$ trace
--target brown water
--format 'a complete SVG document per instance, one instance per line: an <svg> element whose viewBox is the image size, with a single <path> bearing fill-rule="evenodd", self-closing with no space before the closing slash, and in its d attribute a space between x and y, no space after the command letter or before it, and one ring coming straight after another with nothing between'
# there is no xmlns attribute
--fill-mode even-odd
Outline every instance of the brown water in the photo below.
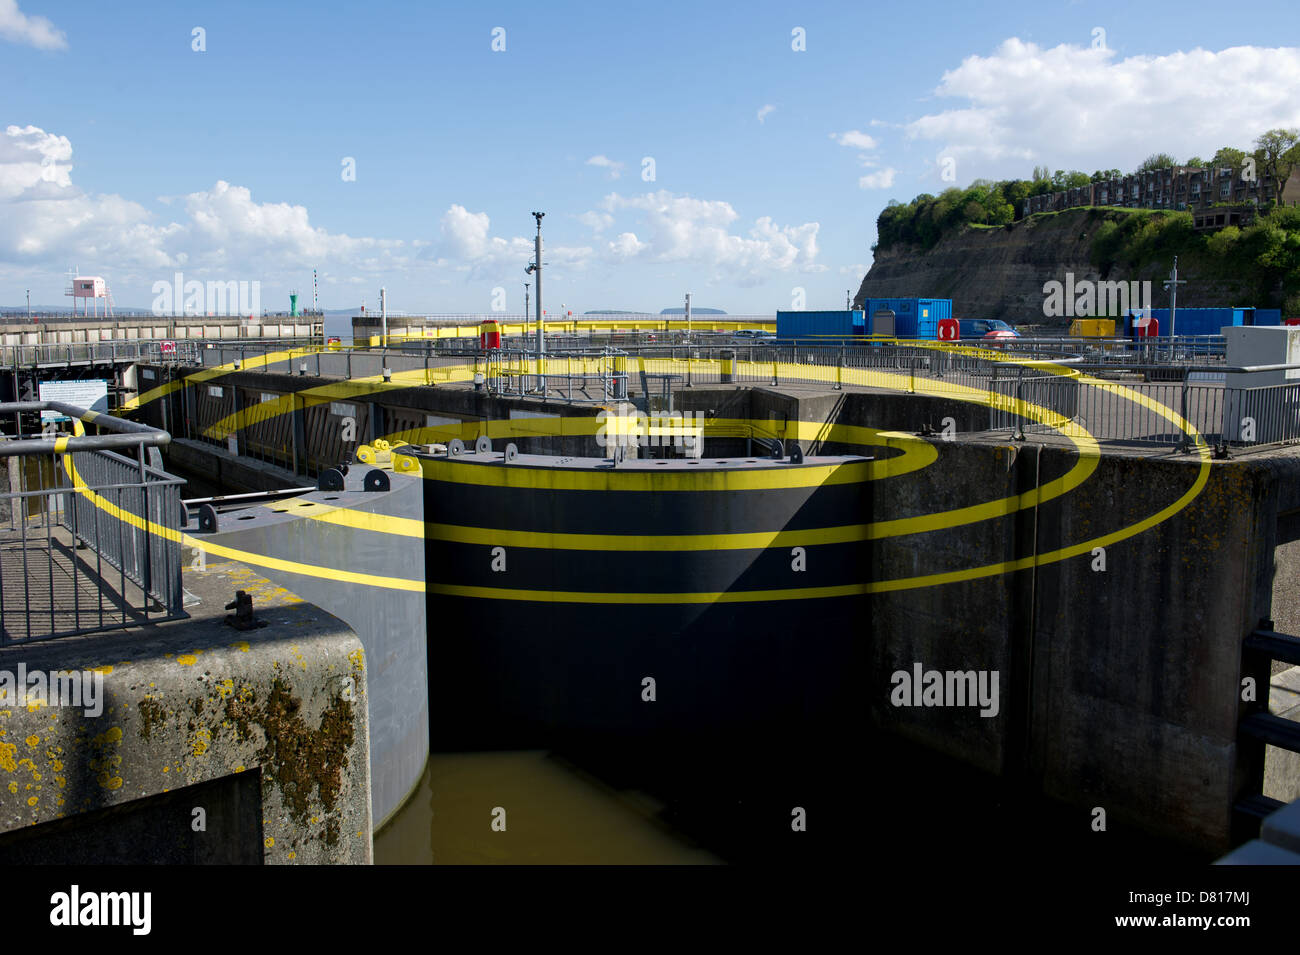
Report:
<svg viewBox="0 0 1300 955"><path fill-rule="evenodd" d="M564 760L545 751L432 754L417 791L374 838L374 855L376 864L716 864L723 861L656 818L662 807L651 797L636 791L613 789ZM494 809L504 809L504 831L493 831Z"/></svg>

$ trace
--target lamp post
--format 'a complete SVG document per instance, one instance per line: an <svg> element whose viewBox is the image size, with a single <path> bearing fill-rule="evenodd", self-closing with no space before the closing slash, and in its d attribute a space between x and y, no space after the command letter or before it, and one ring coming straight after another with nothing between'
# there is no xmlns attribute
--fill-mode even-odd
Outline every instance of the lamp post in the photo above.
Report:
<svg viewBox="0 0 1300 955"><path fill-rule="evenodd" d="M544 352L544 335L542 297L542 249L541 222L545 212L532 212L536 221L535 254L534 261L525 267L526 274L536 274L537 297L535 305L536 321L536 341L538 384L538 391L545 395L545 379L543 374Z"/></svg>
<svg viewBox="0 0 1300 955"><path fill-rule="evenodd" d="M1170 327L1171 347L1173 341L1176 325L1176 308L1177 286L1182 284L1186 284L1186 280L1179 280L1177 276L1177 256L1174 256L1173 265L1170 278L1163 283L1164 287L1170 290L1171 297L1170 316Z"/></svg>

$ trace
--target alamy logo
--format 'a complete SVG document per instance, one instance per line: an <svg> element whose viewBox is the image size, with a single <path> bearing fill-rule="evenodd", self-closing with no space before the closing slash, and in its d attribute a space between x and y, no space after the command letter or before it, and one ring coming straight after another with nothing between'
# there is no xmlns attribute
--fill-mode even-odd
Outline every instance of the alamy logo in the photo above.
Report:
<svg viewBox="0 0 1300 955"><path fill-rule="evenodd" d="M1050 280L1043 285L1044 300L1043 311L1045 317L1119 317L1131 311L1145 311L1151 309L1151 281L1116 282L1083 280L1076 282L1074 273L1066 273L1065 282Z"/></svg>
<svg viewBox="0 0 1300 955"><path fill-rule="evenodd" d="M950 671L927 670L918 662L913 665L912 671L900 670L892 673L891 682L894 687L890 696L890 703L896 707L980 707L980 717L993 718L999 713L999 671Z"/></svg>
<svg viewBox="0 0 1300 955"><path fill-rule="evenodd" d="M210 281L205 284L197 280L185 280L182 272L175 272L172 283L160 280L153 284L152 291L155 296L151 311L156 317L179 314L204 316L247 315L260 315L260 281Z"/></svg>
<svg viewBox="0 0 1300 955"><path fill-rule="evenodd" d="M147 891L119 892L81 892L78 885L73 884L68 892L56 892L51 897L50 924L56 926L131 926L134 936L148 935L151 930L151 893Z"/></svg>
<svg viewBox="0 0 1300 955"><path fill-rule="evenodd" d="M28 671L24 663L18 663L16 674L8 670L0 670L0 706L8 707L41 706L81 708L86 717L94 718L102 715L104 702L103 673L98 671L61 671L51 674L38 670Z"/></svg>
<svg viewBox="0 0 1300 955"><path fill-rule="evenodd" d="M695 447L703 432L704 414L697 412L645 413L624 408L614 412L603 410L596 416L600 424L596 433L596 442L599 447Z"/></svg>

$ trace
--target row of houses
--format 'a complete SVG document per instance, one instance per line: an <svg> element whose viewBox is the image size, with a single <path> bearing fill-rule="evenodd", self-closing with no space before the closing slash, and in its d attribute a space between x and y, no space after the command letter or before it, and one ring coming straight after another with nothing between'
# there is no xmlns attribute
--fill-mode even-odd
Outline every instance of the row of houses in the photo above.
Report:
<svg viewBox="0 0 1300 955"><path fill-rule="evenodd" d="M1030 197L1022 203L1022 215L1056 211L1082 206L1110 206L1193 211L1197 228L1214 228L1248 222L1255 206L1276 199L1275 183L1270 175L1245 180L1234 167L1173 166L1096 182L1062 191ZM1286 181L1281 204L1300 206L1300 175L1293 175Z"/></svg>

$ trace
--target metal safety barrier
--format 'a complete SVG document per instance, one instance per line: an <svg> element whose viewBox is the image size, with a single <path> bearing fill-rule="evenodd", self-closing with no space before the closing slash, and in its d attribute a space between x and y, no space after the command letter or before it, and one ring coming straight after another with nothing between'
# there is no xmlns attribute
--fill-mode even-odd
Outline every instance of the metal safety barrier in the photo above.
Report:
<svg viewBox="0 0 1300 955"><path fill-rule="evenodd" d="M769 341L739 344L725 336L695 335L689 343L674 340L626 347L549 347L541 365L531 348L480 349L445 340L369 349L315 347L289 353L270 343L215 344L201 352L203 366L398 383L401 387L448 382L472 383L492 393L577 402L623 400L653 390L707 386L807 384L832 388L873 387L983 403L989 408L989 430L1047 434L1073 423L1101 442L1186 448L1195 442L1243 448L1300 441L1300 384L1251 384L1274 380L1263 373L1300 370L1299 366L1229 367L1223 358L1221 336L1168 340L1035 339L1003 342L996 349L983 342L946 344L901 340ZM232 405L213 419L236 413ZM1190 436L1180 422L1187 421L1196 434ZM204 440L226 441L224 433Z"/></svg>
<svg viewBox="0 0 1300 955"><path fill-rule="evenodd" d="M145 362L162 363L166 362L183 363L196 363L201 345L197 341L115 340L100 342L18 345L4 346L0 353L4 366L21 368Z"/></svg>
<svg viewBox="0 0 1300 955"><path fill-rule="evenodd" d="M163 471L158 448L171 439L164 431L57 402L0 403L0 417L13 427L0 442L0 461L6 473L5 491L0 494L0 616L5 644L122 628L184 616L180 538L184 514L180 491L184 481ZM40 413L61 415L99 433L68 436L57 431L54 420L41 424Z"/></svg>

